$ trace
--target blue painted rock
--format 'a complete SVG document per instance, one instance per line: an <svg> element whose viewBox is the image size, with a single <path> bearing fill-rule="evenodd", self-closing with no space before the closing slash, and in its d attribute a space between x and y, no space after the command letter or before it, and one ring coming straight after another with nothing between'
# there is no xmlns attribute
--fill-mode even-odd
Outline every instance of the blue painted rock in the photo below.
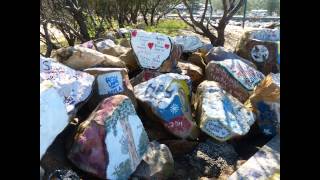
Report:
<svg viewBox="0 0 320 180"><path fill-rule="evenodd" d="M62 98L54 87L53 83L49 81L45 81L40 84L40 160L45 153L47 149L52 143L55 139L58 134L62 132L69 122L69 118L66 107L63 101L63 96Z"/></svg>
<svg viewBox="0 0 320 180"><path fill-rule="evenodd" d="M67 109L68 113L72 114L76 113L77 109L87 100L92 91L92 85L94 81L94 76L84 72L74 70L58 62L54 61L54 59L48 58L40 57L40 82L47 80L51 81L61 97L62 97Z"/></svg>
<svg viewBox="0 0 320 180"><path fill-rule="evenodd" d="M278 133L280 133L280 73L276 74L272 73L265 77L265 78L256 88L254 92L249 99L245 104L248 108L252 109L252 111L256 113L257 117L257 122L260 128L262 133L268 136L274 136Z"/></svg>
<svg viewBox="0 0 320 180"><path fill-rule="evenodd" d="M256 85L264 78L263 74L250 66L246 64L242 61L237 59L228 59L221 61L212 61L207 65L206 70L206 74L207 80L212 80L220 83L221 87L236 98L243 103L247 100L252 93Z"/></svg>
<svg viewBox="0 0 320 180"><path fill-rule="evenodd" d="M64 48L59 48L53 56L55 58L61 63L76 70L82 70L87 68L98 67L109 67L124 68L126 67L124 62L123 62L117 57L105 54L102 53L95 50L82 47L68 47Z"/></svg>
<svg viewBox="0 0 320 180"><path fill-rule="evenodd" d="M137 105L135 97L133 92L133 88L129 80L128 74L126 69L124 68L89 68L84 70L84 72L88 73L95 76L95 83L93 87L93 94L88 103L92 105L93 107L92 111L93 110L99 102L100 102L107 97L109 97L118 94L122 94L128 96L131 100L135 107L137 107Z"/></svg>
<svg viewBox="0 0 320 180"><path fill-rule="evenodd" d="M175 44L179 44L182 45L183 49L183 52L194 52L196 51L204 45L199 38L200 37L194 36L177 36L173 38Z"/></svg>
<svg viewBox="0 0 320 180"><path fill-rule="evenodd" d="M210 136L220 141L224 141L228 140L233 137L245 135L250 129L250 127L255 121L253 113L250 110L246 109L244 105L231 95L223 90L219 84L219 83L212 81L204 81L199 85L197 90L195 99L196 99L195 107L197 114L197 119L199 123L201 130Z"/></svg>
<svg viewBox="0 0 320 180"><path fill-rule="evenodd" d="M243 58L232 52L225 49L224 47L219 46L211 49L205 56L205 60L207 64L211 61L221 61L227 59L237 59L241 60L248 65L254 68L256 68L255 64L254 63Z"/></svg>
<svg viewBox="0 0 320 180"><path fill-rule="evenodd" d="M82 170L103 179L127 179L134 172L141 161L143 156L147 151L149 140L142 123L136 113L133 105L128 97L123 95L116 95L107 98L100 103L87 120L80 124L76 134L74 138L74 142L69 152L68 157L72 163Z"/></svg>
<svg viewBox="0 0 320 180"><path fill-rule="evenodd" d="M236 49L236 53L240 56L253 62L257 66L258 70L266 75L270 73L278 73L279 71L277 66L278 56L278 46L277 42L280 41L280 29L253 29L255 30L250 30L244 33L239 42Z"/></svg>
<svg viewBox="0 0 320 180"><path fill-rule="evenodd" d="M134 87L134 93L138 101L146 111L147 115L150 119L155 119L161 122L167 130L177 137L184 138L188 137L192 139L196 138L198 134L198 130L194 121L192 120L190 104L191 82L188 76L172 73L168 73L156 77L135 86Z"/></svg>

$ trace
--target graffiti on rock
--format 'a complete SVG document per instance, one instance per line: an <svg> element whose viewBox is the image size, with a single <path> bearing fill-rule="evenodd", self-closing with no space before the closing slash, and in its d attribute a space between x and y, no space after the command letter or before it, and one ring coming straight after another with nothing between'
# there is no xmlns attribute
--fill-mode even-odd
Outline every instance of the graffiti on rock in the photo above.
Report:
<svg viewBox="0 0 320 180"><path fill-rule="evenodd" d="M268 59L269 55L269 52L267 48L263 45L256 45L252 48L251 53L251 57L257 62L262 63L260 62L264 62Z"/></svg>

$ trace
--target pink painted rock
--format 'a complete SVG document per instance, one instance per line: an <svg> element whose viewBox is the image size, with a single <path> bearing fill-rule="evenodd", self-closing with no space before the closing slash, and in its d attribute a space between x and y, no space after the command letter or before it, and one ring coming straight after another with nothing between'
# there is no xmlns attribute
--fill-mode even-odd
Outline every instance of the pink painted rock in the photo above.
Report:
<svg viewBox="0 0 320 180"><path fill-rule="evenodd" d="M197 119L199 123L201 130L210 136L220 141L225 141L236 136L240 136L244 135L249 132L251 126L255 121L253 114L250 110L246 109L244 105L235 98L228 93L224 91L218 83L213 81L203 81L198 87L195 99L196 99L195 107L197 114Z"/></svg>
<svg viewBox="0 0 320 180"><path fill-rule="evenodd" d="M206 70L206 76L207 80L212 80L220 83L221 87L236 98L243 103L247 100L252 93L256 85L264 78L263 74L252 67L246 64L242 61L237 59L228 59L221 61L212 61L207 65Z"/></svg>
<svg viewBox="0 0 320 180"><path fill-rule="evenodd" d="M69 152L68 157L72 163L82 170L103 179L128 179L138 166L147 150L149 141L145 131L141 122L135 111L134 107L129 98L123 95L116 95L107 98L100 103L87 120L80 124L76 134L74 138L74 142Z"/></svg>
<svg viewBox="0 0 320 180"><path fill-rule="evenodd" d="M88 73L95 76L95 83L93 87L94 92L88 103L92 105L93 107L92 111L100 101L108 97L118 94L122 94L128 96L131 100L135 107L137 107L137 103L133 92L133 87L130 82L129 79L127 69L123 68L88 68L90 69L85 69L84 72Z"/></svg>
<svg viewBox="0 0 320 180"><path fill-rule="evenodd" d="M168 74L163 74L147 81L134 86L134 93L139 102L140 101L142 106L145 110L149 118L155 116L164 126L171 133L176 136L184 139L188 137L192 139L197 138L198 134L198 130L194 121L192 120L190 103L191 83L190 79L188 76L172 73L166 73Z"/></svg>

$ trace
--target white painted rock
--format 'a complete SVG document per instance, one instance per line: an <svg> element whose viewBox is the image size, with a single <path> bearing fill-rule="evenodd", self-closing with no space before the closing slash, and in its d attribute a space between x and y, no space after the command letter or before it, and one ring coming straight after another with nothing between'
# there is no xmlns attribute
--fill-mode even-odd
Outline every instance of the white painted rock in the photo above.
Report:
<svg viewBox="0 0 320 180"><path fill-rule="evenodd" d="M106 39L102 41L101 41L97 43L96 42L97 50L101 52L103 49L113 47L117 45L110 39Z"/></svg>
<svg viewBox="0 0 320 180"><path fill-rule="evenodd" d="M132 48L134 52L141 67L151 69L158 69L162 65L164 61L168 59L170 55L172 47L172 43L169 37L165 35L158 33L156 33L146 32L142 30L135 29L131 31L131 42Z"/></svg>
<svg viewBox="0 0 320 180"><path fill-rule="evenodd" d="M204 45L199 38L200 37L194 36L176 36L174 39L175 44L179 44L183 46L183 52L194 52L198 49L202 47Z"/></svg>
<svg viewBox="0 0 320 180"><path fill-rule="evenodd" d="M82 170L103 179L128 179L129 177L135 170L141 161L143 156L147 152L149 140L142 123L140 119L137 115L133 105L128 97L123 95L116 95L107 98L102 101L92 113L87 120L80 124L74 139L75 140L68 155L68 157L72 163Z"/></svg>
<svg viewBox="0 0 320 180"><path fill-rule="evenodd" d="M261 29L255 29L248 32L250 35L250 37L248 38L262 41L280 41L280 30L278 29L272 29L265 28Z"/></svg>
<svg viewBox="0 0 320 180"><path fill-rule="evenodd" d="M220 141L225 141L235 136L244 135L250 130L250 127L255 121L253 113L245 108L245 106L232 96L224 91L217 82L211 81L203 81L198 87L195 100L197 100L195 105L197 112L197 118L199 122L201 130L210 136Z"/></svg>
<svg viewBox="0 0 320 180"><path fill-rule="evenodd" d="M196 125L192 120L190 104L191 82L189 76L172 73L166 73L168 74L163 74L135 86L134 87L134 93L136 97L142 104L144 108L149 116L155 115L169 132L178 137L183 138L196 138L197 134L196 133L197 130Z"/></svg>
<svg viewBox="0 0 320 180"><path fill-rule="evenodd" d="M86 100L89 96L92 90L92 85L94 81L94 76L83 72L74 70L58 62L57 62L50 58L45 58L40 56L40 83L44 80L49 80L51 81L61 97L63 97L63 101L66 105L67 111L70 114L74 113L75 106L81 102Z"/></svg>
<svg viewBox="0 0 320 180"><path fill-rule="evenodd" d="M40 159L45 153L47 149L51 144L59 133L67 126L69 117L64 103L63 102L63 98L58 94L57 90L53 87L54 85L49 81L44 81L40 85Z"/></svg>

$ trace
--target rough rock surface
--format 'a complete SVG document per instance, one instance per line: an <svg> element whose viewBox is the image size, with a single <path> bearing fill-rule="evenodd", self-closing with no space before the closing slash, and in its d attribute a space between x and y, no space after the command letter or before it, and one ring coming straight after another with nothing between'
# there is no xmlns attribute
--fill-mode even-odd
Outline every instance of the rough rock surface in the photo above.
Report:
<svg viewBox="0 0 320 180"><path fill-rule="evenodd" d="M82 105L82 102L86 101L92 91L92 85L94 81L94 76L91 75L84 72L74 70L58 62L54 61L54 59L49 58L45 58L40 56L40 82L47 80L51 81L58 92L60 96L62 96L67 109L67 112L71 115L76 113L78 107Z"/></svg>
<svg viewBox="0 0 320 180"><path fill-rule="evenodd" d="M225 141L235 136L244 135L249 132L251 126L255 121L253 114L250 110L246 109L245 106L232 96L224 91L218 83L213 81L203 81L198 87L196 95L196 101L195 105L197 113L197 119L199 123L201 130L210 136L220 141Z"/></svg>
<svg viewBox="0 0 320 180"><path fill-rule="evenodd" d="M220 83L221 87L229 93L235 97L241 102L244 103L249 97L252 93L255 86L265 77L262 73L251 67L246 64L240 60L236 59L228 59L221 61L212 61L207 65L206 70L206 76L207 80L212 80Z"/></svg>
<svg viewBox="0 0 320 180"><path fill-rule="evenodd" d="M140 69L140 68L137 61L133 51L131 48L130 50L129 50L123 54L119 56L119 59L124 62L129 71L129 73L135 72L136 71Z"/></svg>
<svg viewBox="0 0 320 180"><path fill-rule="evenodd" d="M82 70L87 68L98 67L98 66L103 67L117 67L122 68L126 67L124 62L123 62L117 57L108 55L91 49L80 47L69 47L65 48L62 48L58 49L53 57L54 57L60 62L74 69L78 70Z"/></svg>
<svg viewBox="0 0 320 180"><path fill-rule="evenodd" d="M200 67L204 70L205 70L206 64L202 54L198 52L196 52L192 53L189 57L188 55L187 61L191 62L191 63Z"/></svg>
<svg viewBox="0 0 320 180"><path fill-rule="evenodd" d="M40 84L40 160L45 153L47 149L51 144L59 133L67 126L69 118L65 105L63 102L63 98L59 95L56 89L54 88L52 82L45 81Z"/></svg>
<svg viewBox="0 0 320 180"><path fill-rule="evenodd" d="M208 140L204 142L199 144L198 147L194 150L189 159L189 163L199 172L204 176L210 178L215 178L219 177L222 171L231 171L230 175L235 169L234 168L237 162L238 156L233 147L229 144L225 142L223 143L214 142L210 140Z"/></svg>
<svg viewBox="0 0 320 180"><path fill-rule="evenodd" d="M94 44L94 42L95 41L91 40L89 41L88 41L84 43L79 45L75 45L75 47L82 47L91 49L96 50L96 48Z"/></svg>
<svg viewBox="0 0 320 180"><path fill-rule="evenodd" d="M135 86L141 83L149 80L162 74L161 72L160 74L160 72L156 70L151 70L145 69L143 70L139 73L139 74L134 77L135 78L130 79L131 84L134 86Z"/></svg>
<svg viewBox="0 0 320 180"><path fill-rule="evenodd" d="M181 70L183 72L180 74L185 75L186 75L190 77L192 81L192 87L193 91L196 91L197 86L202 82L204 78L204 74L202 69L199 67L189 62L181 61L179 61L177 65Z"/></svg>
<svg viewBox="0 0 320 180"><path fill-rule="evenodd" d="M279 71L277 66L278 62L278 55L279 57L278 49L280 38L280 29L256 29L254 30L246 31L243 35L236 49L236 53L242 57L247 59L253 62L257 66L258 70L266 75L270 73L278 73Z"/></svg>
<svg viewBox="0 0 320 180"><path fill-rule="evenodd" d="M154 141L149 143L148 149L144 157L143 156L143 160L137 168L137 170L133 173L132 177L136 177L146 179L166 179L171 176L174 170L174 161L171 153L169 148L166 145L162 144L157 143L159 142Z"/></svg>
<svg viewBox="0 0 320 180"><path fill-rule="evenodd" d="M134 88L134 93L138 101L140 101L143 108L146 110L147 114L155 114L159 118L161 123L165 126L167 130L176 136L182 138L196 138L197 136L198 130L194 121L192 121L190 102L191 85L190 79L188 76L172 73L168 73L156 77L140 84L136 85Z"/></svg>
<svg viewBox="0 0 320 180"><path fill-rule="evenodd" d="M101 50L99 51L102 52L104 54L110 55L113 56L118 57L126 53L132 49L128 48L118 45L116 45L112 47L108 47L104 48Z"/></svg>
<svg viewBox="0 0 320 180"><path fill-rule="evenodd" d="M147 150L149 140L141 122L135 111L134 107L129 98L123 95L116 95L107 98L100 103L87 120L81 123L74 138L74 142L68 155L71 162L84 171L103 179L127 179L135 170L141 161L143 156Z"/></svg>

